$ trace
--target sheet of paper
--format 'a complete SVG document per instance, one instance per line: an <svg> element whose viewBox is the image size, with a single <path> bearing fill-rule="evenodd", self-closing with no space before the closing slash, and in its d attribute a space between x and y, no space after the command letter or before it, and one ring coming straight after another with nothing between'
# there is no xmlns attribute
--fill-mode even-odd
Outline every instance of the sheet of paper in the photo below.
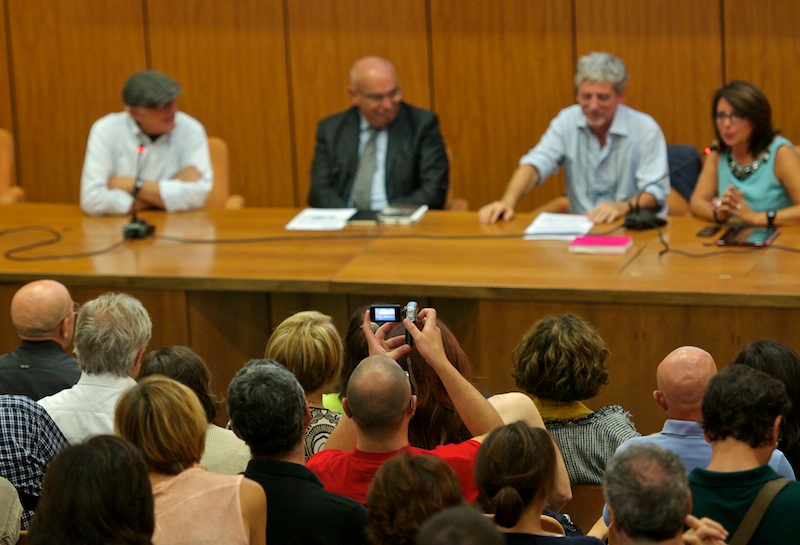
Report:
<svg viewBox="0 0 800 545"><path fill-rule="evenodd" d="M331 209L323 208L306 208L296 215L284 228L288 230L312 230L317 231L342 230L346 225L349 218L355 214L356 208Z"/></svg>
<svg viewBox="0 0 800 545"><path fill-rule="evenodd" d="M524 239L547 240L565 240L569 241L579 235L583 235L589 232L594 225L586 216L578 214L570 214L550 213L542 212L534 220L526 229L524 233Z"/></svg>

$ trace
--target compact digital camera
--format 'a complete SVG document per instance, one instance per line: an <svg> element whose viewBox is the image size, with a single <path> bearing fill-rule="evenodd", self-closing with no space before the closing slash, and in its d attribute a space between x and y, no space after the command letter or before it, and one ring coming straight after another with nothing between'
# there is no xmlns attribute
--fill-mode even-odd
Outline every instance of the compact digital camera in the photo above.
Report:
<svg viewBox="0 0 800 545"><path fill-rule="evenodd" d="M374 304L370 306L370 318L372 322L380 323L391 322L397 322L402 321L405 317L415 322L417 314L417 303L411 300L407 305L403 306L395 304Z"/></svg>

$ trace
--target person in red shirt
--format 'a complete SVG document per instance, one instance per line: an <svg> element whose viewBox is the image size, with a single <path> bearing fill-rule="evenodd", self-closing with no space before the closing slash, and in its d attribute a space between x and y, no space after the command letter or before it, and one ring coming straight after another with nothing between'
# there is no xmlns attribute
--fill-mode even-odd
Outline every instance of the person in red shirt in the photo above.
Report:
<svg viewBox="0 0 800 545"><path fill-rule="evenodd" d="M436 310L430 308L421 310L417 318L425 323L421 330L409 319L404 320L404 325L427 363L434 369L444 385L465 425L475 437L462 443L442 445L430 450L410 447L408 437L408 425L416 409L416 397L413 393L409 375L393 358L403 358L410 348L382 338L388 328L379 329L376 337L370 328L365 328L372 355L359 364L349 379L343 405L347 417L355 427L356 437L355 449L351 452L327 449L311 457L306 465L322 480L325 489L364 503L368 487L378 469L384 461L401 452L408 452L415 455L428 454L444 459L454 470L459 477L466 501L474 501L478 496L472 473L475 458L484 434L503 424L501 417L481 393L452 366L443 350L440 330L436 324Z"/></svg>

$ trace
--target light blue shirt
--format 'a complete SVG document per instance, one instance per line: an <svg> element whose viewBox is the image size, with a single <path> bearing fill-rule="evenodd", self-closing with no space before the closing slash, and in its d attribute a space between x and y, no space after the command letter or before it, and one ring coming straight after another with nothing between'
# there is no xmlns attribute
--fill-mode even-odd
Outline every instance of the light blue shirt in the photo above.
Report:
<svg viewBox="0 0 800 545"><path fill-rule="evenodd" d="M606 137L606 144L601 149L599 141L590 128L579 105L574 105L564 109L553 119L537 145L521 158L520 164L534 166L540 175L540 184L564 165L567 192L571 213L582 213L592 210L601 202L621 201L632 197L643 190L653 195L661 206L661 213L666 214L666 196L669 192L669 183L666 141L660 128L651 116L619 104Z"/></svg>
<svg viewBox="0 0 800 545"><path fill-rule="evenodd" d="M639 444L654 444L672 452L678 456L684 464L687 476L694 468L706 468L710 462L712 453L711 445L705 440L702 426L699 422L669 419L665 421L661 432L645 436L630 439L621 444L617 449L615 455L632 445ZM781 450L775 449L772 454L768 464L775 472L792 481L796 480L795 472ZM603 517L607 525L610 521L606 506L603 510Z"/></svg>
<svg viewBox="0 0 800 545"><path fill-rule="evenodd" d="M388 144L388 128L384 128L376 131L376 165L372 180L370 200L370 210L381 210L388 206L388 198L386 188L386 159ZM365 146L369 139L371 127L364 117L359 114L360 118L359 149L359 159L361 156ZM348 203L353 207L353 198L352 191Z"/></svg>

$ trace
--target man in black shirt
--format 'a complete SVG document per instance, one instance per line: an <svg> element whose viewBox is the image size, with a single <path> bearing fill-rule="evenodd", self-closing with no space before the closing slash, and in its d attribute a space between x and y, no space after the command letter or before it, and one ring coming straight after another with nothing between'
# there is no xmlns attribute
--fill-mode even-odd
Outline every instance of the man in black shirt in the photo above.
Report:
<svg viewBox="0 0 800 545"><path fill-rule="evenodd" d="M11 303L11 321L22 342L16 350L0 356L0 394L24 395L37 400L73 386L81 376L75 358L65 351L71 345L74 333L77 307L65 286L53 280L38 280L25 285L16 292Z"/></svg>

